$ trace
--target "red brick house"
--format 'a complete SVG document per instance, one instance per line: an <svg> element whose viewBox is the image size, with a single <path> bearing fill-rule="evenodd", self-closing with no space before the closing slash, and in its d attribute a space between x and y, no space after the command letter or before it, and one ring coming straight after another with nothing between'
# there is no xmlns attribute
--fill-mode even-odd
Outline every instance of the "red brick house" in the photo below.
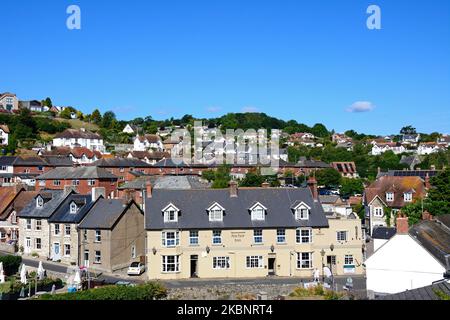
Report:
<svg viewBox="0 0 450 320"><path fill-rule="evenodd" d="M36 190L39 191L44 189L51 190L63 190L67 186L72 186L81 194L86 194L91 193L93 188L105 188L106 196L112 198L116 196L116 192L118 185L118 177L103 168L91 166L87 167L67 168L58 168L41 175L36 178Z"/></svg>
<svg viewBox="0 0 450 320"><path fill-rule="evenodd" d="M114 175L118 178L118 183L120 184L125 182L134 180L136 176L131 173L136 172L144 174L149 174L150 170L153 166L143 161L137 159L129 158L105 158L100 160L93 163L92 165L106 170Z"/></svg>

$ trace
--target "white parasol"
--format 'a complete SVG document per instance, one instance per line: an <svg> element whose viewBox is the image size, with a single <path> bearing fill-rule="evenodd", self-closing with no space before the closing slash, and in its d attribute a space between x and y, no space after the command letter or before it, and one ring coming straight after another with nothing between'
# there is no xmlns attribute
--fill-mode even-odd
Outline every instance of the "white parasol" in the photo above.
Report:
<svg viewBox="0 0 450 320"><path fill-rule="evenodd" d="M25 264L22 264L22 266L20 274L20 280L22 284L27 284L27 279L26 277L27 273Z"/></svg>
<svg viewBox="0 0 450 320"><path fill-rule="evenodd" d="M43 267L42 261L40 261L39 264L37 271L38 276L41 281L44 278L45 270Z"/></svg>
<svg viewBox="0 0 450 320"><path fill-rule="evenodd" d="M73 282L76 286L80 285L81 283L81 278L79 270L77 270L75 274L75 276Z"/></svg>
<svg viewBox="0 0 450 320"><path fill-rule="evenodd" d="M3 262L0 262L0 283L5 283L5 279L3 267Z"/></svg>

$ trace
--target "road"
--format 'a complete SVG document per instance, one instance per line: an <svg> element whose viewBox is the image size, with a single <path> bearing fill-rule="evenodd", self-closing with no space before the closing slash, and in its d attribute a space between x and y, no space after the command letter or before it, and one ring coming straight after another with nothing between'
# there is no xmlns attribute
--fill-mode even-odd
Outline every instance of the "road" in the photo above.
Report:
<svg viewBox="0 0 450 320"><path fill-rule="evenodd" d="M212 286L215 285L250 285L265 284L294 285L312 281L312 279L285 277L269 277L265 278L241 279L195 279L181 280L159 281L169 289ZM105 280L106 283L115 283L119 281L125 281L138 284L145 282L145 274L140 277L130 277L118 275L108 275L102 274L97 278L100 280ZM361 294L365 294L366 288L366 279L362 276L351 276L353 283L353 290ZM44 269L53 272L65 274L68 270L68 267L63 265L51 262L43 262ZM23 262L25 265L37 268L39 264L39 260L23 257ZM347 277L340 276L335 278L335 283L337 284L338 290L342 290L347 281ZM5 255L4 253L0 252L0 255Z"/></svg>

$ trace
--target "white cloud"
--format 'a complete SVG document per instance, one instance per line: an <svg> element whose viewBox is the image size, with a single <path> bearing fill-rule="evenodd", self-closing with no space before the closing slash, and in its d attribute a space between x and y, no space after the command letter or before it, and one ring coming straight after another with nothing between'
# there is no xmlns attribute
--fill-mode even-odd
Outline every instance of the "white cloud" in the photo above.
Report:
<svg viewBox="0 0 450 320"><path fill-rule="evenodd" d="M249 106L248 107L244 107L242 110L243 113L256 113L260 112L258 108Z"/></svg>
<svg viewBox="0 0 450 320"><path fill-rule="evenodd" d="M347 108L347 112L354 113L359 113L370 112L374 110L376 106L371 102L367 101L358 101L354 103L349 107Z"/></svg>
<svg viewBox="0 0 450 320"><path fill-rule="evenodd" d="M216 113L221 111L221 107L213 106L211 107L209 107L205 110L209 113Z"/></svg>

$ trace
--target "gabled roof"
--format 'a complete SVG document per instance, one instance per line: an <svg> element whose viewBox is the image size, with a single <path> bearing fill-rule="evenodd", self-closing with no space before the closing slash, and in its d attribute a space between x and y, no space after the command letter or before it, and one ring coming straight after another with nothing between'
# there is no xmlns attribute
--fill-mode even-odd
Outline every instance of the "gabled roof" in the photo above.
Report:
<svg viewBox="0 0 450 320"><path fill-rule="evenodd" d="M24 191L24 189L17 190L15 185L10 187L0 187L0 220L4 220L9 214L9 210L8 210L13 202L19 195L20 193Z"/></svg>
<svg viewBox="0 0 450 320"><path fill-rule="evenodd" d="M131 206L135 206L142 212L139 208L134 201L127 203L120 199L108 199L100 198L90 210L79 225L79 229L96 229L111 230L115 225Z"/></svg>
<svg viewBox="0 0 450 320"><path fill-rule="evenodd" d="M403 292L395 294L384 296L377 299L378 300L442 300L442 294L450 296L450 280L445 281L441 281L432 285L426 287L410 290Z"/></svg>
<svg viewBox="0 0 450 320"><path fill-rule="evenodd" d="M10 131L8 125L0 125L0 129L4 131L6 133L10 133Z"/></svg>
<svg viewBox="0 0 450 320"><path fill-rule="evenodd" d="M422 221L410 228L409 235L413 238L442 264L446 268L450 268L450 265L447 266L446 256L450 257L450 230L444 222L448 223L448 219L450 219L450 215L445 215L432 221ZM450 263L449 259L448 263Z"/></svg>
<svg viewBox="0 0 450 320"><path fill-rule="evenodd" d="M0 157L0 166L12 166L17 158L16 156L4 156Z"/></svg>
<svg viewBox="0 0 450 320"><path fill-rule="evenodd" d="M54 179L62 180L77 179L81 180L92 179L108 179L117 180L118 178L105 169L92 166L87 167L56 168L48 172L41 175L36 178L38 180L56 180Z"/></svg>
<svg viewBox="0 0 450 320"><path fill-rule="evenodd" d="M189 229L202 229L221 228L226 229L267 228L328 227L328 222L320 203L314 201L309 188L288 189L278 188L248 188L238 189L238 197L230 197L230 189L186 190L153 190L152 197L146 200L146 230L160 230L167 227L161 214L162 209L172 202L181 212L177 223L171 223L170 228ZM209 222L206 209L214 202L220 203L227 213L222 222ZM310 220L300 221L296 220L291 208L296 201L301 201L311 207ZM268 214L265 221L251 221L249 214L249 208L258 202L264 203Z"/></svg>
<svg viewBox="0 0 450 320"><path fill-rule="evenodd" d="M157 135L151 134L147 134L143 136L138 136L139 141L143 142L148 141L150 143L157 143L161 141L161 138Z"/></svg>
<svg viewBox="0 0 450 320"><path fill-rule="evenodd" d="M35 201L30 201L27 205L23 210L19 212L17 216L21 218L32 218L45 219L50 217L61 204L67 196L74 192L73 191L67 194L60 190L44 190L40 192L35 198L40 195L46 198L50 198L49 202L45 202L43 208L37 208Z"/></svg>
<svg viewBox="0 0 450 320"><path fill-rule="evenodd" d="M222 209L224 212L225 208L221 206L218 202L215 202L211 204L207 209L209 211L213 209L211 208L218 207L219 207L221 211Z"/></svg>
<svg viewBox="0 0 450 320"><path fill-rule="evenodd" d="M89 211L92 206L95 202L92 201L92 196L90 195L71 194L62 202L60 206L54 213L49 220L50 223L79 223ZM70 206L74 201L79 208L76 214L70 213Z"/></svg>
<svg viewBox="0 0 450 320"><path fill-rule="evenodd" d="M85 156L89 159L93 159L95 156L98 159L102 158L102 154L98 151L93 151L87 148L83 147L77 147L73 148L65 147L59 147L53 149L49 151L48 150L41 152L45 156L63 156L67 157L71 155L75 158L79 159Z"/></svg>
<svg viewBox="0 0 450 320"><path fill-rule="evenodd" d="M419 198L425 195L425 183L421 178L412 176L405 177L389 176L381 176L365 190L365 203L370 204L377 197L390 207L395 208L400 208L406 205L403 195L411 190L415 190L413 197L415 199ZM386 193L390 192L394 192L394 201L389 203L386 199Z"/></svg>

